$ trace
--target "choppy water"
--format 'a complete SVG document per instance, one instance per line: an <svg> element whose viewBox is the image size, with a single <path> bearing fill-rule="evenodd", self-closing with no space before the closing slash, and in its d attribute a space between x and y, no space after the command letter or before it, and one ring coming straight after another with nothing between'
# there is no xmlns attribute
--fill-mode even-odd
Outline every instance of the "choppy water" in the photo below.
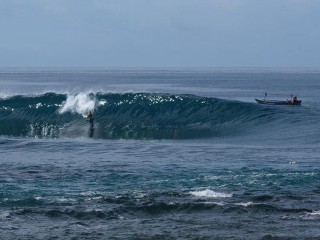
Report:
<svg viewBox="0 0 320 240"><path fill-rule="evenodd" d="M2 239L230 239L320 239L320 150L319 103L320 71L316 69L118 69L114 70L98 69L1 69L0 74L0 230ZM266 91L277 99L285 99L296 93L302 100L302 106L265 106L256 104L253 99L262 97ZM94 110L95 130L91 131L85 117L88 109Z"/></svg>

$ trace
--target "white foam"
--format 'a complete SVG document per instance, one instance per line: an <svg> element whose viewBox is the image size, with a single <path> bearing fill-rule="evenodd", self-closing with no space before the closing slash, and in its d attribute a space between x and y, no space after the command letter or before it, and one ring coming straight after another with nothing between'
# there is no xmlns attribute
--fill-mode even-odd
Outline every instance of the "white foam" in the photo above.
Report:
<svg viewBox="0 0 320 240"><path fill-rule="evenodd" d="M63 198L57 198L56 201L59 202L76 202L76 199L70 198L65 198L61 197Z"/></svg>
<svg viewBox="0 0 320 240"><path fill-rule="evenodd" d="M5 92L0 92L0 99L6 99L10 97L14 96L14 94L4 93Z"/></svg>
<svg viewBox="0 0 320 240"><path fill-rule="evenodd" d="M208 189L204 190L198 191L193 191L189 193L197 197L212 198L229 198L233 196L232 194L223 193L217 192Z"/></svg>
<svg viewBox="0 0 320 240"><path fill-rule="evenodd" d="M83 93L79 93L79 94L72 95L68 95L66 101L64 102L59 110L59 113L62 114L69 111L69 112L81 114L84 118L85 117L89 110L93 112L95 105L95 98L91 96L88 94Z"/></svg>
<svg viewBox="0 0 320 240"><path fill-rule="evenodd" d="M236 203L235 205L247 207L254 204L252 203L254 202L247 202L245 203Z"/></svg>
<svg viewBox="0 0 320 240"><path fill-rule="evenodd" d="M95 208L97 209L92 208L88 208L87 210L86 208L84 212L88 213L93 212L99 212L103 213L105 211L101 208Z"/></svg>
<svg viewBox="0 0 320 240"><path fill-rule="evenodd" d="M211 205L223 206L226 204L222 202L204 202L204 204Z"/></svg>
<svg viewBox="0 0 320 240"><path fill-rule="evenodd" d="M88 191L84 192L81 192L80 195L83 196L89 197L93 197L101 193L98 192Z"/></svg>
<svg viewBox="0 0 320 240"><path fill-rule="evenodd" d="M314 216L315 216L319 215L320 217L320 211L314 211L312 212L307 214L307 215Z"/></svg>
<svg viewBox="0 0 320 240"><path fill-rule="evenodd" d="M39 107L42 107L42 103L37 103L36 106L37 110Z"/></svg>
<svg viewBox="0 0 320 240"><path fill-rule="evenodd" d="M5 219L9 218L10 216L10 212L8 211L4 211L0 213L0 219L4 220Z"/></svg>
<svg viewBox="0 0 320 240"><path fill-rule="evenodd" d="M100 103L97 105L102 106L103 106L108 103L107 102L106 100L102 100L98 102Z"/></svg>
<svg viewBox="0 0 320 240"><path fill-rule="evenodd" d="M84 199L87 201L94 201L103 199L103 197L101 196L97 196L99 197L92 197Z"/></svg>

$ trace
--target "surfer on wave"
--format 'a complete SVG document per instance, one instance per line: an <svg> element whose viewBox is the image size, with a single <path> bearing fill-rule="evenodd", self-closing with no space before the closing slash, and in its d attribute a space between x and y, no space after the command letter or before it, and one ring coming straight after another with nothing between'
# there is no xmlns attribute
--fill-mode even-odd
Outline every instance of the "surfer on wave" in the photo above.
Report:
<svg viewBox="0 0 320 240"><path fill-rule="evenodd" d="M88 120L90 124L90 128L93 129L94 125L94 122L93 115L92 111L89 111L87 115L87 120Z"/></svg>

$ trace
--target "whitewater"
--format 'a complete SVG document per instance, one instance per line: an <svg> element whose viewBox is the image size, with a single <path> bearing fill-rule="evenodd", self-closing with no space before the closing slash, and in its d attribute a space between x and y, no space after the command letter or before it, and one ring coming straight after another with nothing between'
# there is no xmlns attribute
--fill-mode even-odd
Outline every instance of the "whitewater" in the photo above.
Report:
<svg viewBox="0 0 320 240"><path fill-rule="evenodd" d="M2 68L0 72L0 205L1 237L5 239L316 239L320 238L320 172L319 168L320 154L320 99L320 69L223 69L119 69L87 68L62 69ZM285 100L293 94L302 99L302 106L270 106L257 104L253 98L263 98L265 91L271 99ZM86 118L88 111L93 111L95 130L90 129L90 125Z"/></svg>

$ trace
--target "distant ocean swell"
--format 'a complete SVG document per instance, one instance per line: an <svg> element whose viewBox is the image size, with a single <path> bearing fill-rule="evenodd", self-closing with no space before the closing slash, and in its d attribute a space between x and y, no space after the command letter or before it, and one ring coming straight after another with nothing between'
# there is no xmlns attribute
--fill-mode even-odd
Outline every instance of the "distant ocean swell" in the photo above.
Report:
<svg viewBox="0 0 320 240"><path fill-rule="evenodd" d="M256 104L231 101L192 95L179 95L144 93L91 93L87 94L81 93L73 95L47 93L42 95L28 96L16 95L8 98L0 99L0 135L15 136L46 137L76 137L88 135L88 124L85 118L89 110L94 110L95 130L91 136L98 138L153 139L183 139L219 136L241 131L245 126L250 127L269 122L284 114L276 109L263 107Z"/></svg>

